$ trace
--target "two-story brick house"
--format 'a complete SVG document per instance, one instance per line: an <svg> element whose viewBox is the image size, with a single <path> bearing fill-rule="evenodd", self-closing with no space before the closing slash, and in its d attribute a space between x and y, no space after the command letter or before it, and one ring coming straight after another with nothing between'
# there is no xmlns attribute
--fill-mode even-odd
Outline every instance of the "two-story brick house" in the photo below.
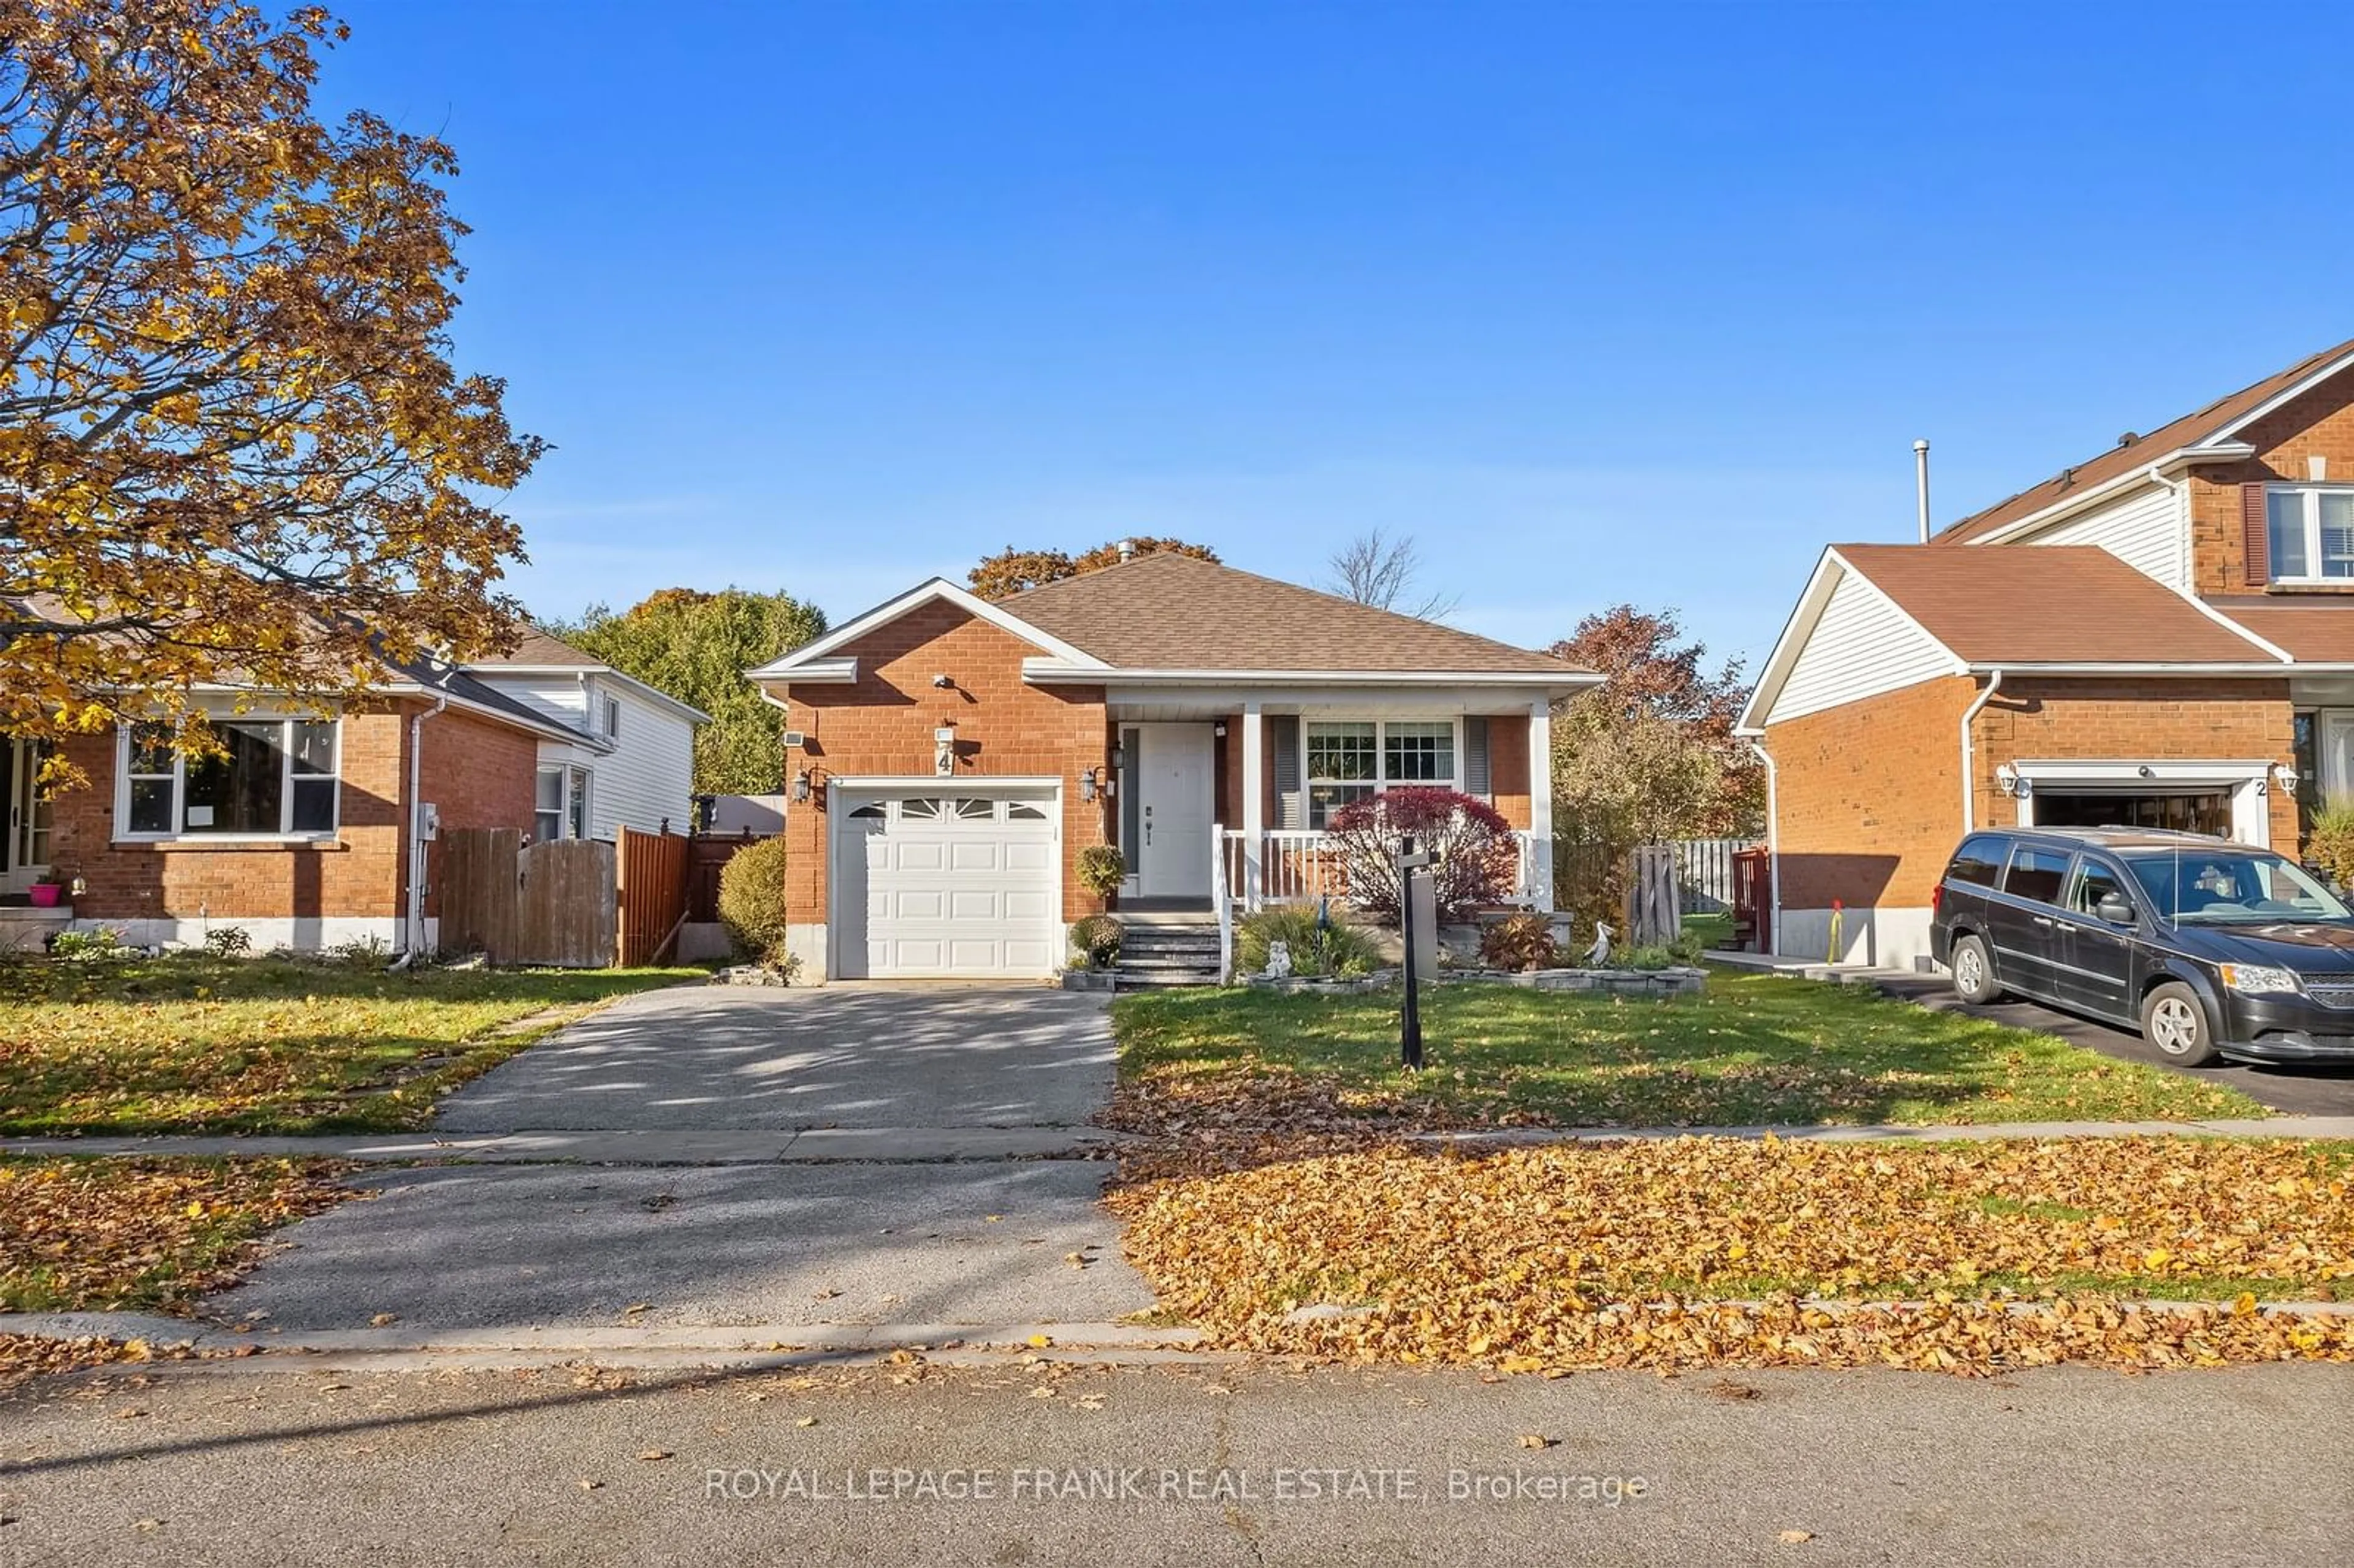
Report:
<svg viewBox="0 0 2354 1568"><path fill-rule="evenodd" d="M1954 844L1972 826L2126 823L2214 832L2295 854L2306 815L2321 799L2354 793L2354 343L2330 349L1942 529L1928 544L1834 546L1824 551L1764 670L1743 722L1770 763L1776 951L1855 962L1905 964L1926 953L1931 891Z"/></svg>

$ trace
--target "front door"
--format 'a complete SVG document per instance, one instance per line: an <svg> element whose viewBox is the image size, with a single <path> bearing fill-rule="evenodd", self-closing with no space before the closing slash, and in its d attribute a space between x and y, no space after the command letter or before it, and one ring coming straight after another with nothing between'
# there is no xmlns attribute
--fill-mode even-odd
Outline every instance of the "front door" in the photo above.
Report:
<svg viewBox="0 0 2354 1568"><path fill-rule="evenodd" d="M1214 782L1212 724L1145 724L1137 729L1141 755L1132 771L1139 792L1140 844L1136 848L1140 895L1146 897L1208 897L1211 885L1210 846Z"/></svg>
<svg viewBox="0 0 2354 1568"><path fill-rule="evenodd" d="M6 760L5 842L0 848L0 891L21 894L49 869L52 803L38 776L47 755L43 744L34 740L16 738L4 742Z"/></svg>

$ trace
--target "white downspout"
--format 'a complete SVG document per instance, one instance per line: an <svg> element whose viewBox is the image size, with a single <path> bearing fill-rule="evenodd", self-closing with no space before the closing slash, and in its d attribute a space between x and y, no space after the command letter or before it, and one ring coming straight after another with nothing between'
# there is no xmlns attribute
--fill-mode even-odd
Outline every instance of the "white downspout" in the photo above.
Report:
<svg viewBox="0 0 2354 1568"><path fill-rule="evenodd" d="M1777 952L1782 937L1782 891L1779 880L1779 857L1777 765L1758 738L1747 742L1753 753L1765 767L1767 783L1768 840L1768 891L1772 938Z"/></svg>
<svg viewBox="0 0 2354 1568"><path fill-rule="evenodd" d="M438 697L431 708L412 715L409 726L408 833L408 868L407 910L404 924L404 953L390 968L402 970L415 964L423 955L423 926L426 853L423 833L423 803L421 800L421 739L423 723L447 709L447 697Z"/></svg>
<svg viewBox="0 0 2354 1568"><path fill-rule="evenodd" d="M2002 685L2003 672L1998 668L1991 671L1988 684L1967 707L1959 725L1961 767L1962 826L1965 835L1975 830L1974 742L1971 728L1976 718Z"/></svg>

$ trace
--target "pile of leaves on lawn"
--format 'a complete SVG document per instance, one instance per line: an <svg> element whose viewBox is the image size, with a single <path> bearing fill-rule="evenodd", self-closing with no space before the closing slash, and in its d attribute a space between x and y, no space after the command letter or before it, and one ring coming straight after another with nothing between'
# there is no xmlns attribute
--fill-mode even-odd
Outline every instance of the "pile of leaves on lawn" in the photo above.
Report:
<svg viewBox="0 0 2354 1568"><path fill-rule="evenodd" d="M346 1167L324 1160L77 1158L0 1160L0 1309L22 1311L100 1310L188 1311L200 1296L233 1283L265 1254L265 1233L359 1195L335 1180Z"/></svg>
<svg viewBox="0 0 2354 1568"><path fill-rule="evenodd" d="M1522 1372L1593 1368L1884 1364L1979 1372L2067 1361L2150 1368L2273 1359L2354 1360L2354 1317L2267 1312L2263 1298L2310 1300L2354 1296L2354 1147L2285 1141L2135 1139L1898 1145L1704 1139L1531 1147L1480 1153L1399 1144L1241 1139L1166 1143L1127 1158L1111 1203L1129 1222L1126 1248L1170 1311L1203 1328L1218 1347L1349 1361L1485 1364ZM2141 1306L2147 1297L2221 1305Z"/></svg>

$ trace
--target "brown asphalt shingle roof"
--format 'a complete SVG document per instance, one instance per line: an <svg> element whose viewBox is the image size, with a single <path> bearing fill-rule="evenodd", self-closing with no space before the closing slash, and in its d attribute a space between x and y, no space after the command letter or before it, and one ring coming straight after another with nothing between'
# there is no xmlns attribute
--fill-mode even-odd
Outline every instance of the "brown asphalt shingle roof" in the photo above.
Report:
<svg viewBox="0 0 2354 1568"><path fill-rule="evenodd" d="M2276 663L2262 648L2204 614L2197 606L2097 546L2025 546L1974 550L1936 543L1923 545L1847 545L1832 546L1839 556L1963 661L1969 663Z"/></svg>
<svg viewBox="0 0 2354 1568"><path fill-rule="evenodd" d="M1941 530L1935 538L1938 544L1967 543L2035 514L2063 500L2213 436L2330 361L2354 350L2354 340L2324 350L2268 377L2140 437L2130 445L2114 447L2046 481Z"/></svg>
<svg viewBox="0 0 2354 1568"><path fill-rule="evenodd" d="M1577 675L1585 671L1566 662L1446 627L1183 555L1158 552L1018 594L1001 602L1007 612L1117 668L1225 671L1345 671Z"/></svg>
<svg viewBox="0 0 2354 1568"><path fill-rule="evenodd" d="M2317 596L2306 602L2284 602L2269 599L2216 599L2208 602L2259 637L2287 652L2299 662L2354 662L2354 600L2334 596Z"/></svg>
<svg viewBox="0 0 2354 1568"><path fill-rule="evenodd" d="M604 668L605 662L570 645L535 626L527 629L515 647L507 652L473 661L469 668L574 666Z"/></svg>

